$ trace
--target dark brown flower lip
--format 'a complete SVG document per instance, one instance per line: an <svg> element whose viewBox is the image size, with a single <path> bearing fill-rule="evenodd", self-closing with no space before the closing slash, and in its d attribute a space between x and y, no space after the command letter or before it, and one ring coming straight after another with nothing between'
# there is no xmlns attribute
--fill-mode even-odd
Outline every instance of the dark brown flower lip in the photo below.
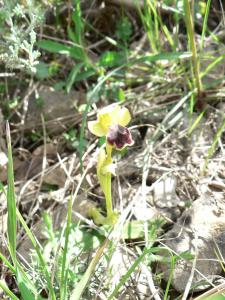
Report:
<svg viewBox="0 0 225 300"><path fill-rule="evenodd" d="M125 146L129 145L129 146L133 145L134 142L132 138L131 133L129 129L120 125L113 125L109 127L109 131L107 135L107 141L110 145L119 150L122 150Z"/></svg>

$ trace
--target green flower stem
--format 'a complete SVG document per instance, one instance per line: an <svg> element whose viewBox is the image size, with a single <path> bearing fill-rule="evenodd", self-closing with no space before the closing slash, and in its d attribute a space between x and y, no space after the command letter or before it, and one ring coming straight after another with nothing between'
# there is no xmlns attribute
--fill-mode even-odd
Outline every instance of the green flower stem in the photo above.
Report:
<svg viewBox="0 0 225 300"><path fill-rule="evenodd" d="M111 218L109 217L113 216L112 198L111 189L111 173L109 172L105 175L106 177L105 195L106 202L107 218ZM108 163L110 164L112 161L112 147L110 145L106 144L107 162Z"/></svg>
<svg viewBox="0 0 225 300"><path fill-rule="evenodd" d="M111 193L111 174L109 173L107 173L106 178L107 176L106 183L107 187L105 196L106 202L107 217L110 218L113 214L112 200Z"/></svg>

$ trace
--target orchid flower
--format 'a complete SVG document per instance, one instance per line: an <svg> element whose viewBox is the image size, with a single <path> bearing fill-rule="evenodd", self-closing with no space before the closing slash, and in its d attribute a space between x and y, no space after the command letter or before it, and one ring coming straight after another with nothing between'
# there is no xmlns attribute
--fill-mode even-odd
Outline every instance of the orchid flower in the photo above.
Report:
<svg viewBox="0 0 225 300"><path fill-rule="evenodd" d="M113 212L111 193L111 174L115 175L115 165L112 160L112 149L121 150L128 146L133 145L133 140L131 134L129 130L126 126L131 120L131 116L128 109L124 107L121 107L117 104L112 104L100 110L97 116L97 120L88 122L88 127L91 133L99 137L106 136L106 142L105 149L101 148L99 153L97 167L97 176L106 199L106 203L107 217L105 218L98 212L96 210L92 210L90 214L94 219L96 223L113 224L117 221L117 213Z"/></svg>
<svg viewBox="0 0 225 300"><path fill-rule="evenodd" d="M134 144L129 129L125 127L131 120L131 116L128 109L123 107L123 108L116 104L112 104L99 111L96 121L89 121L88 126L89 130L95 135L99 137L106 136L107 143L117 150L122 150L125 146Z"/></svg>

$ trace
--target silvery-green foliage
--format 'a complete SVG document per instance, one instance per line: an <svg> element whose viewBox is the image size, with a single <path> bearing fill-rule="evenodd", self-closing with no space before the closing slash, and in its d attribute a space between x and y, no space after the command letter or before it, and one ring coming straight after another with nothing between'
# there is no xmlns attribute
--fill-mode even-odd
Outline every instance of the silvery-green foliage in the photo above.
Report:
<svg viewBox="0 0 225 300"><path fill-rule="evenodd" d="M37 67L35 67L38 63L38 57L40 56L40 52L35 49L36 38L36 34L35 29L39 27L43 20L43 14L39 5L39 2L35 2L34 0L26 0L18 2L19 1L5 0L0 1L1 6L0 11L0 33L1 37L0 46L0 61L4 62L7 67L13 69L24 69L28 71L35 72Z"/></svg>

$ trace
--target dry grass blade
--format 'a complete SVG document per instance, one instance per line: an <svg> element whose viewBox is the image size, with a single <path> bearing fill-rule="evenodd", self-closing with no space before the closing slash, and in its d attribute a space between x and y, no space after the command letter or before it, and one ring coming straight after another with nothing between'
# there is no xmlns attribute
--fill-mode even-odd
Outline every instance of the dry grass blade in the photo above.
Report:
<svg viewBox="0 0 225 300"><path fill-rule="evenodd" d="M216 300L216 298L211 299L211 297L220 295L224 293L225 291L225 283L223 283L206 292L199 296L200 297L195 298L195 300L204 300L209 299L209 296L211 300Z"/></svg>
<svg viewBox="0 0 225 300"><path fill-rule="evenodd" d="M104 243L103 244L97 251L94 257L88 267L88 268L80 281L72 293L71 297L70 295L70 300L79 300L81 297L92 275L94 270L100 259L105 249L108 247L109 243L109 239L105 239Z"/></svg>

